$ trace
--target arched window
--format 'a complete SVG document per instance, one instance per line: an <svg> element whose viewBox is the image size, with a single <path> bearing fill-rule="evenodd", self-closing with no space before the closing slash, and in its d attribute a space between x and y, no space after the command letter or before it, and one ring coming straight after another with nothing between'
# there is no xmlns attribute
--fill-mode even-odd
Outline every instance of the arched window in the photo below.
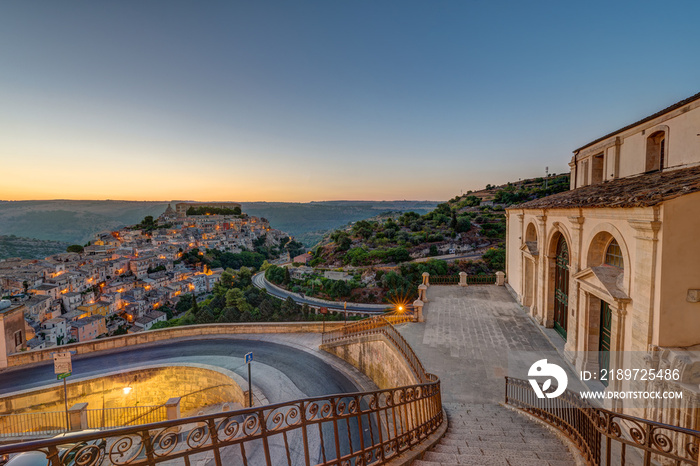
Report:
<svg viewBox="0 0 700 466"><path fill-rule="evenodd" d="M658 131L647 137L646 162L645 172L660 170L664 169L666 135L664 131Z"/></svg>
<svg viewBox="0 0 700 466"><path fill-rule="evenodd" d="M621 249L617 241L614 238L608 246L605 254L605 258L604 263L624 270L624 262Z"/></svg>

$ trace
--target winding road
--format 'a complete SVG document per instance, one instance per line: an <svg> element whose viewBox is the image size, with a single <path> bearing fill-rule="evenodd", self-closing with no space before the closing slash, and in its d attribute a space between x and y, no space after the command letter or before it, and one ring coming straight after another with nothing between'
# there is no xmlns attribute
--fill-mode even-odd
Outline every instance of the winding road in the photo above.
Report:
<svg viewBox="0 0 700 466"><path fill-rule="evenodd" d="M260 289L264 289L270 294L280 299L285 300L290 297L296 302L300 304L306 304L316 307L326 307L330 309L343 311L344 306L344 302L333 302L307 297L303 297L298 293L288 291L274 285L267 281L263 272L261 272L253 276L252 281L255 286ZM371 304L353 303L347 302L347 310L359 313L374 314L380 314L388 310L389 306L380 304Z"/></svg>
<svg viewBox="0 0 700 466"><path fill-rule="evenodd" d="M253 371L253 384L262 391L270 403L281 402L299 398L357 391L361 390L350 378L323 360L306 351L282 344L250 339L237 339L232 337L197 340L183 340L125 348L117 352L103 352L73 357L73 377L94 377L106 372L125 371L141 366L172 363L199 363L225 368L247 378L247 368L244 364L244 355L251 350L254 354ZM53 370L53 363L48 363L3 371L0 377L0 396L12 392L34 388L56 383L56 377Z"/></svg>

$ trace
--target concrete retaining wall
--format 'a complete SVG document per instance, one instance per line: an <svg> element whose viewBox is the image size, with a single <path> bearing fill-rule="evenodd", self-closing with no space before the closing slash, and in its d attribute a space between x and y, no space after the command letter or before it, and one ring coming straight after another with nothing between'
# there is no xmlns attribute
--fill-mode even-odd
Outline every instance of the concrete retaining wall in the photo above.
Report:
<svg viewBox="0 0 700 466"><path fill-rule="evenodd" d="M247 383L239 376L228 370L199 364L161 365L140 368L125 372L115 372L92 378L84 378L67 383L68 401L69 407L77 403L88 403L88 409L94 409L162 405L171 397L181 397L180 408L183 413L213 404L237 402L243 405L247 404ZM65 410L63 383L60 382L34 390L25 390L12 393L0 398L0 414L17 414L38 412L61 411ZM124 392L124 387L130 387L129 393Z"/></svg>
<svg viewBox="0 0 700 466"><path fill-rule="evenodd" d="M8 355L8 367L12 367L52 360L52 354L59 349L63 351L73 351L77 354L81 354L114 349L177 338L198 337L211 335L234 334L289 333L321 333L324 326L323 322L297 322L292 323L252 323L230 324L211 324L184 326L144 332L95 340L39 350L30 351ZM325 322L326 332L342 327L344 322Z"/></svg>
<svg viewBox="0 0 700 466"><path fill-rule="evenodd" d="M380 389L387 389L420 383L413 373L409 364L393 345L381 334L362 337L350 343L345 342L322 345L322 349L346 361L371 378Z"/></svg>

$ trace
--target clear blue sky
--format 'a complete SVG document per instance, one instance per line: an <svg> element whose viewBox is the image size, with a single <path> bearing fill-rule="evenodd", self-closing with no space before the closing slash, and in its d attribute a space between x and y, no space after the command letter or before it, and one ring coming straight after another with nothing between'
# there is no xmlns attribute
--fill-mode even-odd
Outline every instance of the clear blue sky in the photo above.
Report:
<svg viewBox="0 0 700 466"><path fill-rule="evenodd" d="M699 91L700 2L418 1L64 1L0 2L0 168L8 174L0 187L2 199L62 198L167 199L302 201L332 199L446 199L466 190L542 174L546 165L553 172L566 172L572 149Z"/></svg>

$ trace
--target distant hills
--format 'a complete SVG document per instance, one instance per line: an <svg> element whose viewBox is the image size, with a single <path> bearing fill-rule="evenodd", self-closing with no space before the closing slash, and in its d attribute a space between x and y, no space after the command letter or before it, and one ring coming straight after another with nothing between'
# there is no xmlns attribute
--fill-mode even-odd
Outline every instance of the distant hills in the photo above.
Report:
<svg viewBox="0 0 700 466"><path fill-rule="evenodd" d="M320 241L326 233L349 223L369 218L388 211L401 212L412 211L420 213L426 213L434 209L438 202L434 201L327 201L304 203L265 202L242 203L243 211L251 215L267 218L273 227L286 232L292 235L306 246L311 247Z"/></svg>
<svg viewBox="0 0 700 466"><path fill-rule="evenodd" d="M569 174L553 175L543 178L528 179L497 186L488 185L483 190L467 192L438 205L432 211L419 213L384 216L380 215L328 233L323 237L310 264L336 267L348 265L357 266L374 266L406 262L414 258L421 258L445 254L452 248L462 252L466 251L474 255L482 253L489 271L503 270L505 254L504 248L506 229L505 208L567 190L569 190Z"/></svg>
<svg viewBox="0 0 700 466"><path fill-rule="evenodd" d="M41 245L33 255L30 239L55 241L61 243L50 246L50 250L59 249L65 244L84 244L92 238L95 233L138 223L147 215L158 216L166 209L168 202L124 201L43 200L39 201L0 201L0 235L20 237L0 244L0 258L17 257L16 250L10 243L21 245L22 257L44 257L47 244ZM434 201L323 201L306 203L264 202L242 203L243 211L250 215L268 218L273 227L289 233L308 246L314 245L326 232L355 221L371 217L386 211L414 211L423 213L432 210L438 203Z"/></svg>

